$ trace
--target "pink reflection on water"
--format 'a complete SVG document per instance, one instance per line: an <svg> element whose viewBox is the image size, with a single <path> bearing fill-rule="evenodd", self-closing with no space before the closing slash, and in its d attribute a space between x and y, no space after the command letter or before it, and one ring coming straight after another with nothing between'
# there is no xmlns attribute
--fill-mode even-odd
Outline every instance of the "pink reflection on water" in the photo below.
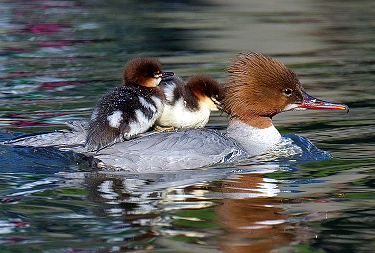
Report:
<svg viewBox="0 0 375 253"><path fill-rule="evenodd" d="M82 81L59 81L57 82L42 82L38 88L37 90L41 91L44 90L51 90L57 87L60 87L74 85L82 85L85 83Z"/></svg>
<svg viewBox="0 0 375 253"><path fill-rule="evenodd" d="M14 202L19 200L19 198L7 198L9 199L5 199L1 201L1 204L7 203Z"/></svg>
<svg viewBox="0 0 375 253"><path fill-rule="evenodd" d="M37 126L47 126L51 124L44 123L40 123L33 121L21 120L16 122L10 123L16 127L20 127Z"/></svg>
<svg viewBox="0 0 375 253"><path fill-rule="evenodd" d="M41 47L56 47L71 46L75 44L82 43L88 43L93 41L89 39L72 39L68 38L70 39L58 39L60 40L54 39L48 39L40 40L38 41L38 45Z"/></svg>
<svg viewBox="0 0 375 253"><path fill-rule="evenodd" d="M61 33L68 28L66 25L62 24L55 23L51 23L49 24L31 24L27 29L28 31L39 34L52 34Z"/></svg>
<svg viewBox="0 0 375 253"><path fill-rule="evenodd" d="M71 112L60 113L62 112L58 113L49 111L44 111L42 112L34 112L16 113L11 113L3 116L3 117L14 118L20 115L39 115L41 114L46 117L56 117L65 115L70 113Z"/></svg>
<svg viewBox="0 0 375 253"><path fill-rule="evenodd" d="M18 119L22 117L25 115L28 117L38 118L42 118L57 117L69 114L71 114L70 110L65 112L53 111L41 111L39 112L32 112L14 113L10 113L2 117L9 118ZM18 120L10 124L16 127L21 127L40 126L48 126L52 124L45 123L41 123L36 121L28 120Z"/></svg>
<svg viewBox="0 0 375 253"><path fill-rule="evenodd" d="M27 50L26 48L16 47L6 47L2 49L4 50L4 51L12 53L19 53L26 52Z"/></svg>

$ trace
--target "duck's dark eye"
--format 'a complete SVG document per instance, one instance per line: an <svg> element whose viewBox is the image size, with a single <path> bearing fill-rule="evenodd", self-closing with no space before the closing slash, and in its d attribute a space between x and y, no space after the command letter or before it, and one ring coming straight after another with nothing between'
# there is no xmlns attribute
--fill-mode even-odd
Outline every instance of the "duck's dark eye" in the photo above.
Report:
<svg viewBox="0 0 375 253"><path fill-rule="evenodd" d="M283 90L284 94L288 96L292 94L292 90L288 88L287 88Z"/></svg>

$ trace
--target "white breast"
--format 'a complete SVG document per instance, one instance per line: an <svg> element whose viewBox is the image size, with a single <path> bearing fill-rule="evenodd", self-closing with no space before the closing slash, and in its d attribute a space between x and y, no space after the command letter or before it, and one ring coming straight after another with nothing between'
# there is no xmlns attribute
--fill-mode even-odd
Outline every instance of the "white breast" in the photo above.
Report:
<svg viewBox="0 0 375 253"><path fill-rule="evenodd" d="M185 105L183 99L179 99L173 106L166 104L163 111L162 115L156 120L156 124L160 126L179 128L184 128L203 127L207 124L210 114L210 109L204 102L200 101L199 104L199 110L193 111L189 110Z"/></svg>
<svg viewBox="0 0 375 253"><path fill-rule="evenodd" d="M250 155L258 155L264 153L268 150L273 146L277 144L282 140L282 136L278 131L273 125L270 127L262 129L250 126L242 122L237 120L229 124L228 129L227 127L226 135L232 138L238 142Z"/></svg>

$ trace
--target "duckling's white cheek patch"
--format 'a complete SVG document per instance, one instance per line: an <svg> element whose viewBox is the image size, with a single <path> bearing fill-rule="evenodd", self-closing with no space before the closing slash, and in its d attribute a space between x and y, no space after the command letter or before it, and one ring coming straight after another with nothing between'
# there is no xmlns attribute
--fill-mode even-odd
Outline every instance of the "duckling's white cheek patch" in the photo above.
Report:
<svg viewBox="0 0 375 253"><path fill-rule="evenodd" d="M159 77L156 79L156 85L154 86L158 86L160 83L162 79L163 78Z"/></svg>
<svg viewBox="0 0 375 253"><path fill-rule="evenodd" d="M123 118L122 115L122 111L118 110L114 111L111 115L107 116L107 120L108 120L110 126L114 128L119 128L120 125Z"/></svg>

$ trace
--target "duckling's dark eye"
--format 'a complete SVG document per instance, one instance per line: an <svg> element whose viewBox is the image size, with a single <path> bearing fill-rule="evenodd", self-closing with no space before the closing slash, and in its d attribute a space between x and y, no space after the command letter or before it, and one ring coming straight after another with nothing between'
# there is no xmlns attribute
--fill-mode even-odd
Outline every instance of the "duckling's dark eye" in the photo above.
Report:
<svg viewBox="0 0 375 253"><path fill-rule="evenodd" d="M288 96L292 94L292 90L288 88L287 88L283 90L284 94Z"/></svg>
<svg viewBox="0 0 375 253"><path fill-rule="evenodd" d="M151 75L151 77L158 78L162 76L162 73L159 71L155 72Z"/></svg>

